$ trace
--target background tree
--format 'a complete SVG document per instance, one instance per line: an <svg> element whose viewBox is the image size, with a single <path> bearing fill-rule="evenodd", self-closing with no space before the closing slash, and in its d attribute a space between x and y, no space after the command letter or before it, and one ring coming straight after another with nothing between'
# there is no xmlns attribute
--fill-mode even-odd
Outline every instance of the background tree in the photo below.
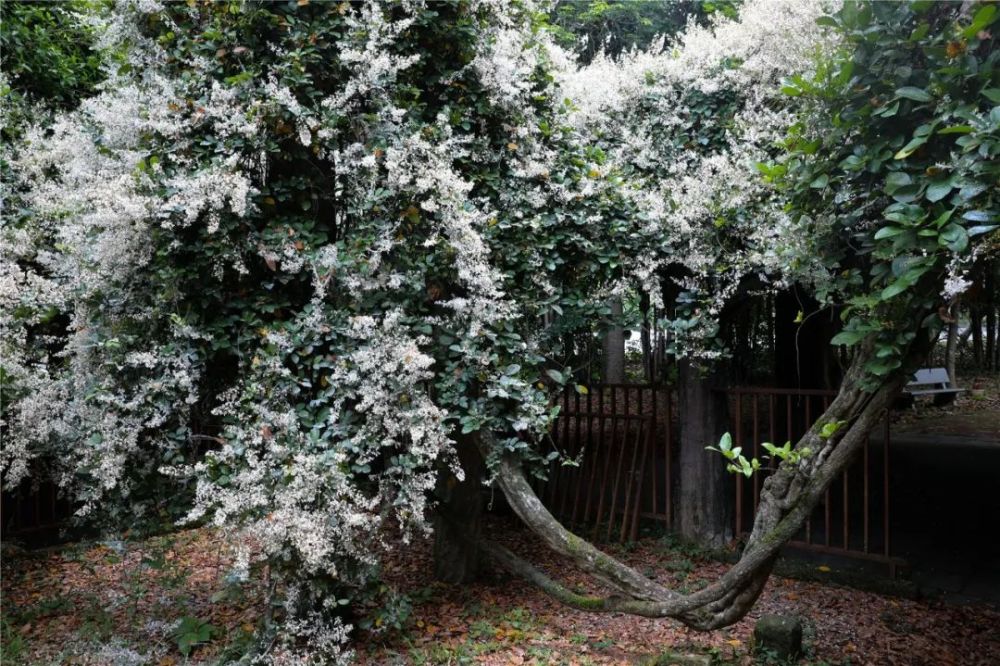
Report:
<svg viewBox="0 0 1000 666"><path fill-rule="evenodd" d="M739 0L695 2L687 0L670 0L659 2L637 2L624 0L586 0L580 1L556 2L549 15L557 42L568 50L573 51L581 64L588 65L600 52L614 60L630 49L646 50L657 38L669 37L684 29L690 20L706 23L716 16L734 18L738 13Z"/></svg>
<svg viewBox="0 0 1000 666"><path fill-rule="evenodd" d="M60 3L43 3L13 0L4 3L0 12L3 28L0 32L0 64L10 90L4 92L5 97L12 93L25 96L48 105L63 108L72 108L93 91L102 78L100 57L91 47L94 39L93 31L79 19L82 14L99 11L99 4L82 0Z"/></svg>
<svg viewBox="0 0 1000 666"><path fill-rule="evenodd" d="M237 576L266 560L281 580L285 636L337 658L348 630L344 616L377 577L378 552L428 528L433 492L483 467L530 529L614 590L606 597L579 596L503 548L479 541L490 557L578 608L674 617L700 629L724 626L746 614L765 583L775 557L855 452L933 339L968 258L996 217L997 124L993 6L906 4L849 4L817 25L816 5L747 3L738 20L688 29L670 50L635 55L619 64L605 58L576 74L529 8L458 1L432 4L125 4L114 8L99 32L109 78L80 108L30 129L12 157L10 177L23 190L26 214L4 226L3 307L5 482L21 479L33 458L51 454L80 501L80 512L164 525L182 515L246 532L258 546L238 563ZM668 589L567 532L543 507L526 479L545 468L544 440L574 369L566 340L593 332L609 296L622 284L638 285L669 314L675 353L705 364L725 356L719 321L746 288L771 289L795 282L848 322L838 341L856 348L839 396L763 488L755 526L739 562L717 582L686 596ZM32 331L56 314L69 324L39 340ZM462 516L456 539L477 538L474 516Z"/></svg>

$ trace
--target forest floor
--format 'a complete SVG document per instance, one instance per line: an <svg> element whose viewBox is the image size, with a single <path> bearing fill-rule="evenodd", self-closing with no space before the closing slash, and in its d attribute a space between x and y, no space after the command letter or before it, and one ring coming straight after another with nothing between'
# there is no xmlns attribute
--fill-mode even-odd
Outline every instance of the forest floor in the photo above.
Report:
<svg viewBox="0 0 1000 666"><path fill-rule="evenodd" d="M705 633L688 630L677 622L610 614L588 614L563 607L529 585L497 573L487 573L481 583L459 587L434 583L431 577L431 546L419 541L387 558L384 571L386 583L408 594L412 607L400 630L357 634L357 659L366 664L631 664L667 652L701 656L706 664L771 663L750 657L750 638L755 619L765 612L800 615L806 627L806 664L984 665L1000 663L1000 609L984 605L955 605L876 594L835 584L837 570L809 564L811 581L773 576L751 616L728 628ZM46 552L5 553L3 564L3 664L151 664L157 666L228 663L246 650L265 607L260 581L236 589L222 582L234 550L218 532L200 528L120 548L103 544L80 544ZM608 549L618 556L679 590L693 590L718 576L727 566L662 536ZM508 519L496 518L489 533L574 587L589 590L586 580ZM183 654L185 633L197 643Z"/></svg>
<svg viewBox="0 0 1000 666"><path fill-rule="evenodd" d="M393 614L401 628L357 632L355 651L364 664L633 664L663 653L697 655L703 663L740 665L772 663L765 657L751 657L750 637L755 620L765 613L800 615L806 628L806 654L800 664L933 666L1000 664L1000 608L986 603L946 603L939 598L915 598L913 586L893 586L877 578L857 587L857 578L831 564L797 562L794 579L774 574L750 616L726 629L703 633L689 630L677 622L610 614L590 614L566 608L520 580L487 570L479 583L458 587L434 583L431 574L431 543L419 541L388 555L383 569L386 584L400 592ZM31 552L3 543L0 606L0 663L41 665L64 664L179 666L183 664L225 664L241 656L251 646L265 609L264 582L257 578L241 585L226 584L226 575L234 556L234 544L216 530L195 529L137 542L84 542ZM615 555L680 591L691 591L718 577L727 565L664 535L651 535L633 544L606 546ZM963 395L953 406L924 406L898 414L894 429L927 435L944 431L989 439L1000 426L1000 381L995 375L981 379L987 395L978 399ZM591 589L586 579L510 519L493 518L489 534L574 588ZM871 589L894 590L896 595L875 593Z"/></svg>

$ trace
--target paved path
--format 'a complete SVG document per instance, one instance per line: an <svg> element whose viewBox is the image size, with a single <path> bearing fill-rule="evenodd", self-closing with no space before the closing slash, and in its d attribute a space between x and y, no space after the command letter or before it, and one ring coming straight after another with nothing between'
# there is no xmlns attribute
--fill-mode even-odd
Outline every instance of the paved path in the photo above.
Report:
<svg viewBox="0 0 1000 666"><path fill-rule="evenodd" d="M893 552L908 560L912 567L912 579L921 589L959 601L986 601L1000 605L1000 412L989 411L972 414L955 414L920 420L893 428L891 443Z"/></svg>

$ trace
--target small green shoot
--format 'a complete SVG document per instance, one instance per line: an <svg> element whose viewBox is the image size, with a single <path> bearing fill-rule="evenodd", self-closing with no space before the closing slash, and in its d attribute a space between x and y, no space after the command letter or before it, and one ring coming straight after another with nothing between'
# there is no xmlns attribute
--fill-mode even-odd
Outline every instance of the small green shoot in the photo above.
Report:
<svg viewBox="0 0 1000 666"><path fill-rule="evenodd" d="M734 447L731 435L727 431L720 439L718 448L709 446L705 449L720 453L728 462L726 470L732 473L739 473L749 478L761 468L761 463L756 457L749 459L742 455L742 447ZM790 440L782 447L766 442L760 444L770 455L763 458L776 458L785 463L795 465L811 455L812 451L807 446L800 449L793 449ZM824 429L831 426L830 433L836 432L842 422L835 424L827 424Z"/></svg>

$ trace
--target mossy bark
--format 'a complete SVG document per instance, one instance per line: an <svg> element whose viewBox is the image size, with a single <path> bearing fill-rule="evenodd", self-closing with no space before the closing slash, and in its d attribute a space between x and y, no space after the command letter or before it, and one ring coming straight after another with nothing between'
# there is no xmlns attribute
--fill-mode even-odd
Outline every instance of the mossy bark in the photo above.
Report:
<svg viewBox="0 0 1000 666"><path fill-rule="evenodd" d="M622 612L649 617L673 617L696 629L708 630L728 626L747 614L764 588L781 547L795 535L832 482L857 454L868 433L878 424L907 379L913 367L922 360L931 344L927 339L911 346L905 366L871 392L863 389L865 366L876 350L870 345L858 351L839 393L815 425L796 445L797 449L809 448L813 453L794 466L784 465L764 482L752 531L738 562L720 578L697 592L683 595L669 589L571 533L552 516L532 490L517 460L507 455L497 467L497 481L515 512L545 543L612 588L616 592L604 597L576 594L509 551L491 546L486 549L497 563L537 585L567 605L587 611ZM821 424L838 420L847 424L830 437L820 438ZM480 433L480 445L484 451L496 450L491 433Z"/></svg>

